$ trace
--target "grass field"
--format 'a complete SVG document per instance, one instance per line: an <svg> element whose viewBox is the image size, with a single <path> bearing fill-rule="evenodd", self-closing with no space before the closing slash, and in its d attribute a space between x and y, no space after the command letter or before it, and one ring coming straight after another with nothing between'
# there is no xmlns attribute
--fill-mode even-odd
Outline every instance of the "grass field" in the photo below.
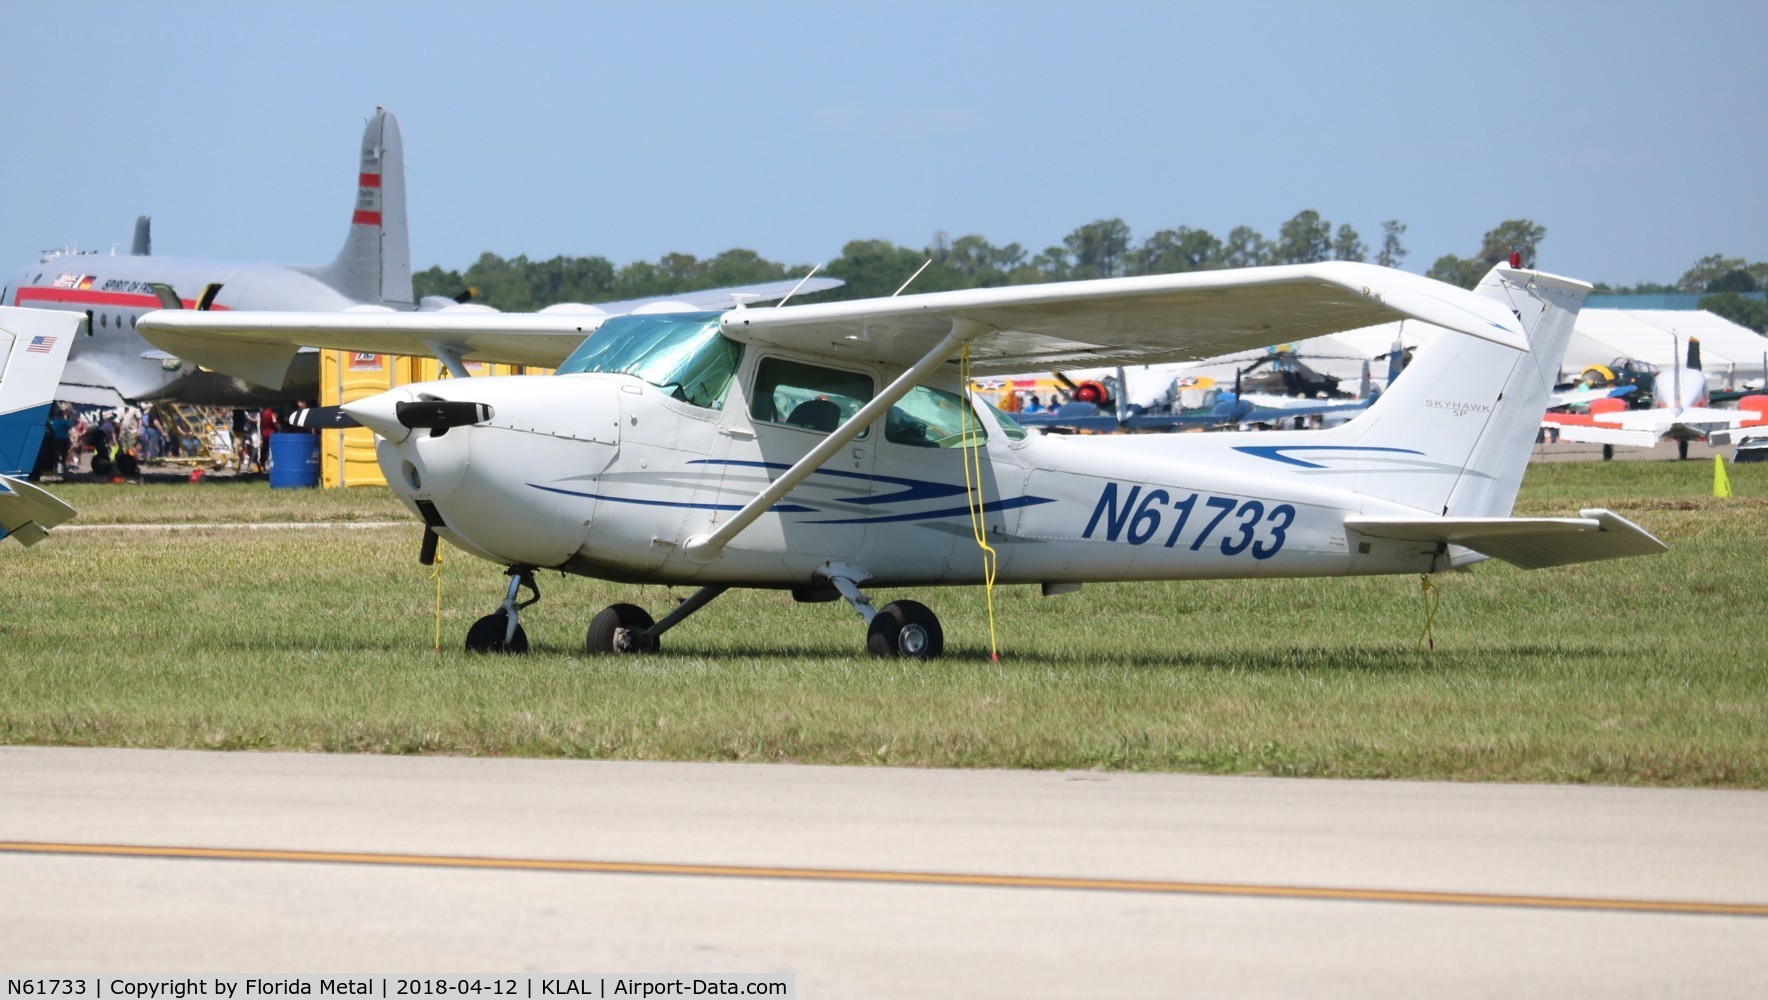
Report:
<svg viewBox="0 0 1768 1000"><path fill-rule="evenodd" d="M730 592L666 637L661 656L593 659L581 654L582 631L595 610L620 599L665 609L669 591L542 575L545 601L528 614L533 656L476 658L457 651L467 625L502 597L499 569L444 549L441 654L434 652L436 584L415 559L420 529L385 491L271 491L261 483L51 487L81 511L77 525L294 521L336 522L330 529L61 531L32 549L0 544L0 743L997 767L1104 768L1400 778L1768 787L1768 679L1760 540L1768 536L1768 469L1732 467L1733 499L1711 499L1711 463L1622 462L1533 465L1518 513L1564 515L1595 504L1617 509L1672 545L1665 556L1526 573L1493 563L1441 577L1434 652L1418 648L1425 606L1417 577L1100 586L1049 600L1024 587L996 594L1002 662L989 662L986 611L980 588L915 593L942 615L948 656L929 664L874 661L863 654L863 628L845 604L795 605L783 594ZM395 528L344 528L341 524L404 520Z"/></svg>

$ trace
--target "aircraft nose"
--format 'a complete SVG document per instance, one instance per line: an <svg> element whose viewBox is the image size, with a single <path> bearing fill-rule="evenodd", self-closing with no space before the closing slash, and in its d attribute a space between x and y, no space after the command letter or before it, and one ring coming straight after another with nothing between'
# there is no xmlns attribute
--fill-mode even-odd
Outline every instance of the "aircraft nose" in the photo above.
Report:
<svg viewBox="0 0 1768 1000"><path fill-rule="evenodd" d="M427 394L413 394L410 390L396 389L341 406L342 411L383 438L396 444L404 442L412 430L427 429L435 436L452 428L482 423L494 415L494 408L487 403L443 399Z"/></svg>
<svg viewBox="0 0 1768 1000"><path fill-rule="evenodd" d="M398 421L398 404L412 401L412 395L408 390L400 388L341 405L340 410L379 437L395 444L403 443L410 435L411 429Z"/></svg>

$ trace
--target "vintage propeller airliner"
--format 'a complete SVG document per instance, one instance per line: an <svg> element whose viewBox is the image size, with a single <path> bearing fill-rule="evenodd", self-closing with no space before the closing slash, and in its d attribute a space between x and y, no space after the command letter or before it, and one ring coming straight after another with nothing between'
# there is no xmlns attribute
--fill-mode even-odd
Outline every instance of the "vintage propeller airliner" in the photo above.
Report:
<svg viewBox="0 0 1768 1000"><path fill-rule="evenodd" d="M1493 557L1531 568L1663 551L1657 539L1606 509L1563 518L1509 518L1537 428L1587 284L1538 272L1498 267L1472 292L1375 265L1327 263L935 293L846 302L603 317L153 312L138 327L159 348L254 381L273 385L301 345L557 366L557 375L462 378L408 385L342 408L378 436L378 458L394 491L426 524L422 558L431 559L438 538L508 569L503 605L470 628L467 649L525 651L520 613L539 598L533 574L543 568L619 581L698 587L660 619L629 603L605 608L587 627L590 652L652 652L663 634L731 587L787 589L800 601L847 599L866 623L868 649L877 656L937 657L944 646L939 619L919 601L900 599L876 609L864 589L992 583L1041 585L1046 595L1076 590L1083 582L1430 573ZM1187 360L1397 320L1445 327L1380 400L1346 424L1323 431L1070 437L1033 435L962 390L971 375Z"/></svg>

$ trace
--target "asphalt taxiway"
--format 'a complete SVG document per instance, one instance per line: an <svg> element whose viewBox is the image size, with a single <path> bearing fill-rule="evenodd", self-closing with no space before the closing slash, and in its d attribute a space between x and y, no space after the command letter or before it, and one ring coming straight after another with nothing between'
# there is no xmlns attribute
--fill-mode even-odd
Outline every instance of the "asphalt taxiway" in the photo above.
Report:
<svg viewBox="0 0 1768 1000"><path fill-rule="evenodd" d="M1083 772L1010 772L21 748L0 751L0 973L725 973L791 972L803 997L928 996L1759 996L1768 978L1768 792L1225 778Z"/></svg>

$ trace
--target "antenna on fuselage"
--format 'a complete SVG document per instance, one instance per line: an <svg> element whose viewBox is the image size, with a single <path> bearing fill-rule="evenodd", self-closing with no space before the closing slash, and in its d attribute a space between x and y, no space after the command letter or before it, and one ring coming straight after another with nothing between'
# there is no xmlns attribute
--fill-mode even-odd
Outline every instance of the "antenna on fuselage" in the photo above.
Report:
<svg viewBox="0 0 1768 1000"><path fill-rule="evenodd" d="M783 306L794 295L798 292L800 288L824 266L821 262L810 270L776 305Z"/></svg>
<svg viewBox="0 0 1768 1000"><path fill-rule="evenodd" d="M901 294L914 280L920 276L933 261L930 257L894 292L891 297L895 297Z"/></svg>

